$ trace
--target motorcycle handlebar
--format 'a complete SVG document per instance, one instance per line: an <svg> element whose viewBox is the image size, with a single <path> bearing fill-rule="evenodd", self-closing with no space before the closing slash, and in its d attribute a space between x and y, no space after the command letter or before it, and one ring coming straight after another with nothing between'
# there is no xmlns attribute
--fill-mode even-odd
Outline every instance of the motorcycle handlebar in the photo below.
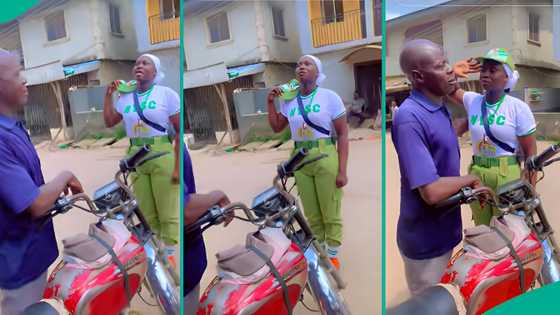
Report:
<svg viewBox="0 0 560 315"><path fill-rule="evenodd" d="M251 211L251 209L244 204L239 202L237 203L232 203L223 208L216 206L211 208L202 216L193 223L186 226L186 232L189 233L194 231L206 224L210 223L210 225L217 225L223 222L226 214L233 212L238 209L243 210L247 218L247 220L253 223L257 223L260 222L260 219L256 218Z"/></svg>
<svg viewBox="0 0 560 315"><path fill-rule="evenodd" d="M137 166L138 162L147 155L151 151L149 145L145 145L133 155L130 157L126 159L121 160L120 165L120 170L124 172L128 170L133 169Z"/></svg>
<svg viewBox="0 0 560 315"><path fill-rule="evenodd" d="M537 156L529 157L526 162L526 168L532 171L537 170L541 170L543 167L546 161L553 157L555 155L560 151L560 145L558 144L553 144L544 151L538 155Z"/></svg>
<svg viewBox="0 0 560 315"><path fill-rule="evenodd" d="M47 214L38 219L40 224L44 224L57 215L65 213L70 210L73 206L75 202L80 201L85 201L88 206L88 211L94 213L96 210L95 206L89 197L84 193L81 193L70 196L63 196L58 198L50 209Z"/></svg>
<svg viewBox="0 0 560 315"><path fill-rule="evenodd" d="M193 223L189 225L187 225L186 230L186 234L193 232L205 224L209 223L213 220L213 216L214 216L210 210L210 208L207 212Z"/></svg>
<svg viewBox="0 0 560 315"><path fill-rule="evenodd" d="M435 205L436 208L444 208L456 205L470 203L475 200L483 200L487 199L491 203L495 205L499 205L498 197L494 191L487 187L483 186L478 188L474 189L467 187L462 188L459 192L455 194L441 202Z"/></svg>
<svg viewBox="0 0 560 315"><path fill-rule="evenodd" d="M235 211L237 209L243 210L249 222L259 225L267 221L260 218L258 218L253 214L251 209L242 203L233 203L221 209L219 208L211 208L202 216L194 222L186 226L186 233L194 232L205 224L216 225L224 221L219 218L223 218L227 213ZM305 163L301 164L301 161L308 156L308 149L302 148L288 160L278 165L278 176L275 177L273 181L273 186L277 188L280 193L289 201L293 201L294 197L289 194L280 183L280 180L289 176L296 170L303 165L307 163L312 163L327 156L323 154ZM281 215L279 213L275 215ZM268 219L274 218L274 216ZM207 228L206 226L203 230Z"/></svg>
<svg viewBox="0 0 560 315"><path fill-rule="evenodd" d="M436 204L435 208L445 208L458 205L462 203L463 203L464 200L466 196L465 197L464 189L461 189L459 192L444 200Z"/></svg>
<svg viewBox="0 0 560 315"><path fill-rule="evenodd" d="M295 168L308 154L308 150L304 148L299 149L297 153L292 156L289 160L283 163L279 166L279 173L280 177L284 177L289 174L293 173L293 172Z"/></svg>

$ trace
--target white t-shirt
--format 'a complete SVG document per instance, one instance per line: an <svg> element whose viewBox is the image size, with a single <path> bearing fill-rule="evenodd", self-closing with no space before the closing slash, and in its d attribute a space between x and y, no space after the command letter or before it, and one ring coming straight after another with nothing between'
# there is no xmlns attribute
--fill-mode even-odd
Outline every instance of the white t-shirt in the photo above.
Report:
<svg viewBox="0 0 560 315"><path fill-rule="evenodd" d="M292 139L295 141L305 141L314 140L322 138L328 138L332 136L334 128L333 121L334 120L344 115L346 111L345 107L340 97L334 92L330 90L322 88L318 88L308 96L301 96L304 108L310 121L317 125L322 127L330 131L331 135L326 135L307 125L304 120L298 109L298 102L296 98L286 102L282 102L281 107L281 113L288 119L290 127Z"/></svg>
<svg viewBox="0 0 560 315"><path fill-rule="evenodd" d="M516 98L506 94L503 100L493 105L486 104L487 108L487 118L489 123L489 127L494 137L514 148L518 151L519 143L517 137L525 136L535 132L536 128L535 119L528 104ZM473 154L488 157L497 157L511 155L515 155L515 153L508 152L492 142L486 135L482 119L481 106L483 95L472 92L465 92L463 102L468 115L469 123L469 127L473 148Z"/></svg>
<svg viewBox="0 0 560 315"><path fill-rule="evenodd" d="M180 100L178 94L173 90L167 87L158 85L154 85L151 89L138 95L139 102L145 117L149 120L160 125L168 130L170 122L169 117L174 115L180 113ZM115 106L116 110L122 115L127 135L130 138L144 138L168 135L151 127L141 120L135 109L134 102L133 93L127 93L121 94Z"/></svg>

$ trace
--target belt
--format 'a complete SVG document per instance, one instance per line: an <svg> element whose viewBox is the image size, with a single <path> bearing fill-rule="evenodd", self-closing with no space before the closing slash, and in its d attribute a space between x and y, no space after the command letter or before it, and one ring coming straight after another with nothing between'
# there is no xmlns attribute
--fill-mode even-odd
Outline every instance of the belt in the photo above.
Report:
<svg viewBox="0 0 560 315"><path fill-rule="evenodd" d="M488 168L493 167L499 167L500 165L500 161L505 161L507 165L518 165L518 161L516 156L493 157L473 156L473 164L479 166Z"/></svg>
<svg viewBox="0 0 560 315"><path fill-rule="evenodd" d="M320 146L320 142L329 145L334 145L336 141L332 138L321 138L321 139L305 141L299 141L295 142L295 148L297 149L304 148L309 149L316 148Z"/></svg>
<svg viewBox="0 0 560 315"><path fill-rule="evenodd" d="M156 144L171 143L171 141L168 136L155 136L157 137L141 138L131 138L130 141L130 145L132 146L136 146L151 145Z"/></svg>

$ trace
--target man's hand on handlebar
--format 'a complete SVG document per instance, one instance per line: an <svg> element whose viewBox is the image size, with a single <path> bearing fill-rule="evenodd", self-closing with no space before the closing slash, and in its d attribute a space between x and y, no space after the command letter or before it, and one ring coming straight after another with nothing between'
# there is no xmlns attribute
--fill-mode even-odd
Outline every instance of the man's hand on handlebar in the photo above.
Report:
<svg viewBox="0 0 560 315"><path fill-rule="evenodd" d="M191 224L201 217L211 208L217 205L221 208L225 207L227 205L231 203L227 195L222 191L217 190L206 194L199 194L197 193L189 195L186 202L184 212L185 225ZM227 223L231 222L231 218L226 218Z"/></svg>
<svg viewBox="0 0 560 315"><path fill-rule="evenodd" d="M481 187L482 187L482 183L480 179L477 176L471 175L470 174L465 176L469 177L472 182L469 186L470 187L473 189L477 189ZM484 208L487 202L487 199L483 197L480 197L479 200L480 205L483 209Z"/></svg>
<svg viewBox="0 0 560 315"><path fill-rule="evenodd" d="M474 189L480 188L482 185L480 178L474 175L467 175L465 176L471 180L471 184L469 186Z"/></svg>
<svg viewBox="0 0 560 315"><path fill-rule="evenodd" d="M81 193L85 192L80 182L75 176L75 175L70 172L68 172L70 177L68 181L64 190L64 194L67 195L70 193L75 194Z"/></svg>
<svg viewBox="0 0 560 315"><path fill-rule="evenodd" d="M213 191L209 194L216 200L217 200L216 205L220 206L220 208L223 208L231 203L227 195L222 191L216 190L218 191ZM233 219L234 217L234 213L232 212L226 212L228 213L224 213L224 227L229 225Z"/></svg>
<svg viewBox="0 0 560 315"><path fill-rule="evenodd" d="M470 187L475 189L481 186L480 178L472 175L464 175L466 176L442 177L431 183L418 188L420 193L420 194L425 203L429 205L434 206L444 201L455 194L463 188L466 187Z"/></svg>

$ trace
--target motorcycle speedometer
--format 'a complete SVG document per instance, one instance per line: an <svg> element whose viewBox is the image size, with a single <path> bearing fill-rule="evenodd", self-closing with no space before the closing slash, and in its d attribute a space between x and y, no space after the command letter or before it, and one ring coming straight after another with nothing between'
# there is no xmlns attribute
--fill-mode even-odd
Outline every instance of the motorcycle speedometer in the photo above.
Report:
<svg viewBox="0 0 560 315"><path fill-rule="evenodd" d="M263 192L254 198L252 206L253 210L258 217L263 217L267 215L273 214L277 212L284 207L283 197L276 188L272 187Z"/></svg>
<svg viewBox="0 0 560 315"><path fill-rule="evenodd" d="M515 180L504 185L498 188L497 192L499 197L500 203L508 205L516 205L525 202L525 201L533 198L530 186L530 184L525 181L521 180Z"/></svg>
<svg viewBox="0 0 560 315"><path fill-rule="evenodd" d="M98 209L106 211L114 208L120 205L125 199L125 194L124 190L120 187L116 181L113 181L95 191L93 200Z"/></svg>

